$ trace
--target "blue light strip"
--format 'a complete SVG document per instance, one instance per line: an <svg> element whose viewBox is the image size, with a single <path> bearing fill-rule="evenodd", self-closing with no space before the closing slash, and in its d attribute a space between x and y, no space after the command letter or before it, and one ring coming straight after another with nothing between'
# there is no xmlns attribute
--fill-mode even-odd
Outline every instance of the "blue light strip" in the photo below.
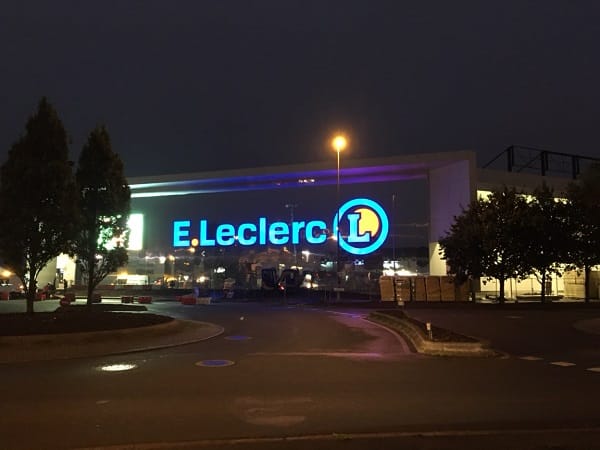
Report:
<svg viewBox="0 0 600 450"><path fill-rule="evenodd" d="M312 174L301 178L291 177L282 177L240 177L225 179L212 179L211 182L220 181L211 186L208 180L201 180L183 181L139 184L130 186L132 190L131 198L146 198L176 196L230 192L263 190L289 188L328 186L336 184L336 177L324 178L319 178ZM341 184L375 183L397 181L404 181L424 178L424 176L417 173L401 174L403 173L362 174L357 170L350 171L341 179ZM164 188L164 190L142 192L150 185ZM168 190L169 187L175 187L188 185L191 189ZM207 186L194 189L193 186L203 184ZM302 183L303 179L311 179L311 183ZM233 180L238 183L227 183ZM240 182L243 178L246 184ZM247 183L250 179L253 183ZM271 181L266 183L259 181Z"/></svg>

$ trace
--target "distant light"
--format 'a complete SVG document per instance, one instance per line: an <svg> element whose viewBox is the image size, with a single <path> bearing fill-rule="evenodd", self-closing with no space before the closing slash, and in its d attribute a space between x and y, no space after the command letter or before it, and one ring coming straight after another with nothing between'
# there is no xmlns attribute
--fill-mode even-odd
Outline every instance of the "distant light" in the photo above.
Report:
<svg viewBox="0 0 600 450"><path fill-rule="evenodd" d="M298 179L298 183L301 184L308 184L315 183L315 179L313 178L305 178L301 179Z"/></svg>

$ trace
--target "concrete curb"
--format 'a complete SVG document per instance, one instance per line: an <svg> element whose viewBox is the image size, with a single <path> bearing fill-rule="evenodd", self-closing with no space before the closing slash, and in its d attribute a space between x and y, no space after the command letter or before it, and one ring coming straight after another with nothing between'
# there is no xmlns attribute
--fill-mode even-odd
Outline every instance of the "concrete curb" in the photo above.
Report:
<svg viewBox="0 0 600 450"><path fill-rule="evenodd" d="M432 341L423 335L422 331L410 322L381 312L371 312L368 317L372 321L391 328L400 333L409 340L418 353L436 356L484 357L494 357L501 355L489 347L489 343L477 340L474 342L442 342Z"/></svg>
<svg viewBox="0 0 600 450"><path fill-rule="evenodd" d="M212 323L174 319L168 322L156 325L134 328L94 332L60 334L48 335L12 336L0 337L0 364L5 363L26 362L101 356L145 351L184 345L202 341L214 337L223 333L225 329Z"/></svg>

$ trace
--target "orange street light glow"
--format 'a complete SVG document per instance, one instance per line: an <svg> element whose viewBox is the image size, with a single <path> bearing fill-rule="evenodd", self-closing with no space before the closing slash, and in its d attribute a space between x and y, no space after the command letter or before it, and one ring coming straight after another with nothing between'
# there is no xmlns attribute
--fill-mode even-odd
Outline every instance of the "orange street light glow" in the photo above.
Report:
<svg viewBox="0 0 600 450"><path fill-rule="evenodd" d="M340 135L336 135L333 139L331 143L335 151L339 153L345 149L347 145L347 140L344 136Z"/></svg>

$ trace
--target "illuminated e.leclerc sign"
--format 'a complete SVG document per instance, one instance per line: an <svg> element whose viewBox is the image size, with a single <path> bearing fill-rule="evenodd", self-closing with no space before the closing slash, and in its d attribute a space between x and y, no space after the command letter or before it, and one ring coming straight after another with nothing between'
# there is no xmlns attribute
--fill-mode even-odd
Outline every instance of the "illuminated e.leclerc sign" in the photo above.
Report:
<svg viewBox="0 0 600 450"><path fill-rule="evenodd" d="M246 222L236 225L229 223L223 223L210 230L208 220L200 219L197 231L192 233L192 220L173 220L173 247L190 247L192 236L198 236L198 247L232 246L237 243L242 246L299 244L303 242L313 245L324 244L329 236L337 236L338 214L340 224L347 225L339 228L347 230L347 234L338 236L340 248L354 255L367 255L379 249L386 240L389 230L389 222L386 212L377 202L366 198L356 198L343 204L333 218L331 227L323 220L301 220L288 223L280 221L271 222L265 217L260 217L254 222ZM334 230L330 234L328 230Z"/></svg>

